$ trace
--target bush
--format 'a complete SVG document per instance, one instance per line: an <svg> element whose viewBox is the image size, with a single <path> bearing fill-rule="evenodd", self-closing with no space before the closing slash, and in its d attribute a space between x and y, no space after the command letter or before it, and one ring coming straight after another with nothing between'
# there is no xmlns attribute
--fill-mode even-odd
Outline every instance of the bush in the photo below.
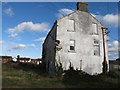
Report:
<svg viewBox="0 0 120 90"><path fill-rule="evenodd" d="M58 76L62 76L63 72L64 74L62 64L59 59L59 63L56 63L56 75Z"/></svg>
<svg viewBox="0 0 120 90"><path fill-rule="evenodd" d="M70 63L70 66L68 70L64 71L65 75L64 73L63 79L63 83L73 85L77 85L81 83L82 82L101 82L102 80L101 76L104 76L102 75L90 75L85 72L82 71L77 69L75 71L74 69L71 65Z"/></svg>
<svg viewBox="0 0 120 90"><path fill-rule="evenodd" d="M63 79L63 83L72 85L76 85L79 84L80 78L80 73L79 75L80 71L78 69L74 70L75 69L71 66L71 62L69 68L69 69L64 71L65 75L64 73Z"/></svg>
<svg viewBox="0 0 120 90"><path fill-rule="evenodd" d="M107 73L107 77L108 76L112 78L120 78L120 76L114 71L110 71Z"/></svg>
<svg viewBox="0 0 120 90"><path fill-rule="evenodd" d="M77 71L73 69L70 69L63 72L65 73L63 77L63 81L66 85L66 83L69 84L78 84L78 83L80 79L79 71Z"/></svg>

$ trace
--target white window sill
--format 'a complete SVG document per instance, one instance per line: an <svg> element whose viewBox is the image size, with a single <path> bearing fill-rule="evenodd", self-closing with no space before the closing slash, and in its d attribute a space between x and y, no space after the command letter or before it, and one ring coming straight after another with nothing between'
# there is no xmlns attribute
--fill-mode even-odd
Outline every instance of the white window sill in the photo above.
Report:
<svg viewBox="0 0 120 90"><path fill-rule="evenodd" d="M93 55L96 57L100 57L100 55Z"/></svg>
<svg viewBox="0 0 120 90"><path fill-rule="evenodd" d="M69 50L68 52L73 53L77 53L73 50Z"/></svg>
<svg viewBox="0 0 120 90"><path fill-rule="evenodd" d="M100 35L97 33L91 33L91 35Z"/></svg>
<svg viewBox="0 0 120 90"><path fill-rule="evenodd" d="M69 32L76 32L73 30L66 30Z"/></svg>

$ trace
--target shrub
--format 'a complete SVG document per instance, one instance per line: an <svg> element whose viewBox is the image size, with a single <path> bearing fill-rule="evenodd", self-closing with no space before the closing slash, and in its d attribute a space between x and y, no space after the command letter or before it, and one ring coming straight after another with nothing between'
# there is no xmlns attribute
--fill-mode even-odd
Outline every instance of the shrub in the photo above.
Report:
<svg viewBox="0 0 120 90"><path fill-rule="evenodd" d="M62 64L59 59L59 66L56 62L56 75L61 76L62 76L63 72L64 74Z"/></svg>
<svg viewBox="0 0 120 90"><path fill-rule="evenodd" d="M107 76L110 76L112 78L120 78L120 76L114 71L109 71L107 74Z"/></svg>
<svg viewBox="0 0 120 90"><path fill-rule="evenodd" d="M75 69L71 66L71 62L70 64L69 69L64 71L65 75L64 73L63 79L63 83L68 84L75 85L73 84L78 84L78 83L80 79L79 70L77 69L78 70L73 70Z"/></svg>

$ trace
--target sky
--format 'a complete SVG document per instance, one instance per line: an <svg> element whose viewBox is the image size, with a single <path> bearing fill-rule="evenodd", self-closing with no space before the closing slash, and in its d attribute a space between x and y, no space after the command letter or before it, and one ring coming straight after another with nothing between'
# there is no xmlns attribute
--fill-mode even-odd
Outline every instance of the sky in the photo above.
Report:
<svg viewBox="0 0 120 90"><path fill-rule="evenodd" d="M0 39L0 44L2 47L2 51L0 51L0 55L9 55L13 57L15 57L18 55L22 56L21 57L40 58L42 57L42 44L48 32L49 32L53 25L56 20L75 11L76 11L76 2L2 2L2 35ZM88 8L90 13L95 17L103 24L107 27L108 27L108 31L112 31L108 34L108 41L109 55L109 59L112 60L118 58L118 42L119 44L118 37L118 3L116 2L87 2L88 4Z"/></svg>

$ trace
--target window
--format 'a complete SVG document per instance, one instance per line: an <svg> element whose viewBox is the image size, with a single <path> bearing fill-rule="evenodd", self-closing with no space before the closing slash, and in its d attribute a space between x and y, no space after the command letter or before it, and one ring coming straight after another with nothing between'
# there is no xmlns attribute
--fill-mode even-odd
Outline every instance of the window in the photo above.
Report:
<svg viewBox="0 0 120 90"><path fill-rule="evenodd" d="M68 31L74 31L74 27L75 23L74 25L74 20L68 20Z"/></svg>
<svg viewBox="0 0 120 90"><path fill-rule="evenodd" d="M94 55L99 56L99 45L94 45Z"/></svg>
<svg viewBox="0 0 120 90"><path fill-rule="evenodd" d="M93 34L98 34L98 25L96 23L92 23Z"/></svg>
<svg viewBox="0 0 120 90"><path fill-rule="evenodd" d="M99 42L99 41L94 39L94 44L97 44L98 46Z"/></svg>
<svg viewBox="0 0 120 90"><path fill-rule="evenodd" d="M75 40L70 40L70 51L74 51L75 49Z"/></svg>
<svg viewBox="0 0 120 90"><path fill-rule="evenodd" d="M95 56L99 56L100 54L100 48L99 41L94 39L94 54Z"/></svg>

